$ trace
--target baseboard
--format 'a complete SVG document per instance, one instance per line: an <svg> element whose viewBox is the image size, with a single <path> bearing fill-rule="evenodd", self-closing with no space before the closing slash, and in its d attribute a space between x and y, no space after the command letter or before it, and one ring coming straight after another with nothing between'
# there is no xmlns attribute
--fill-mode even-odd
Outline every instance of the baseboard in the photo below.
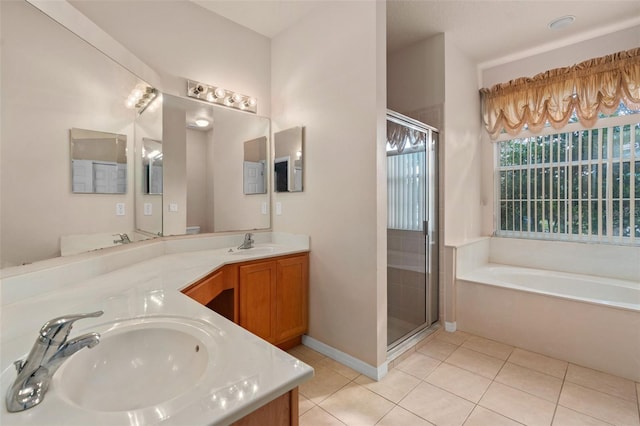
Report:
<svg viewBox="0 0 640 426"><path fill-rule="evenodd" d="M446 322L445 320L445 331L450 332L455 332L457 328L457 325L455 321L453 322Z"/></svg>
<svg viewBox="0 0 640 426"><path fill-rule="evenodd" d="M376 367L372 366L350 355L336 349L311 337L304 335L302 338L302 343L306 346L360 373L365 375L370 378L377 381L381 380L388 373L388 364L386 360L382 365Z"/></svg>

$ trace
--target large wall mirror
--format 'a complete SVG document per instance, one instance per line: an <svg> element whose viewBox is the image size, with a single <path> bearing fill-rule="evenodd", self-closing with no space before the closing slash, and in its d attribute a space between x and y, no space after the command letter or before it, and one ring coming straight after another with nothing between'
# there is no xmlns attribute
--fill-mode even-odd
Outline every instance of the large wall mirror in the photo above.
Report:
<svg viewBox="0 0 640 426"><path fill-rule="evenodd" d="M270 194L245 194L243 187L244 143L258 139L269 145L270 119L189 99L166 95L140 115L125 106L129 93L143 81L26 1L0 1L0 32L2 47L0 100L1 104L0 207L0 267L9 267L113 245L116 234L127 233L132 241L160 235L266 229L270 227ZM120 152L113 162L127 165L122 191L90 191L74 192L69 141L69 129L87 129L119 136L118 144L126 139L125 159ZM206 117L211 120L206 127L195 126L195 117ZM72 155L76 156L75 142Z"/></svg>
<svg viewBox="0 0 640 426"><path fill-rule="evenodd" d="M134 233L134 191L125 188L133 188L133 150L135 110L126 108L125 102L130 92L141 80L26 1L1 1L0 6L0 33L2 40L1 81L0 96L1 108L0 205L0 255L2 267L13 266L59 256L63 253L62 243L77 235L101 235L110 245L116 233ZM75 194L72 190L72 171L70 155L70 129L88 129L116 135L128 144L124 157L122 151L109 158L109 163L126 164L125 179L115 193L103 194L88 190ZM74 143L73 154L85 158L84 149ZM95 139L94 135L78 139Z"/></svg>
<svg viewBox="0 0 640 426"><path fill-rule="evenodd" d="M245 230L266 229L270 227L270 199L266 186L268 170L267 157L270 128L270 119L252 114L234 110L192 99L172 96L165 94L163 98L163 160L164 182L163 198L165 205L163 229L165 235L175 235L187 233L206 233ZM245 159L248 155L254 163L262 162L263 184L256 183L255 191L245 191Z"/></svg>

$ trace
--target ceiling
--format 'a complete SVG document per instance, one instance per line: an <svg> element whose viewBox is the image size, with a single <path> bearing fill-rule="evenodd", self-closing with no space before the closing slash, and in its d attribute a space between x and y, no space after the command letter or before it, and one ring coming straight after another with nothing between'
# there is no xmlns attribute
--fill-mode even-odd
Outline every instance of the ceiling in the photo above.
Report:
<svg viewBox="0 0 640 426"><path fill-rule="evenodd" d="M390 52L440 33L447 33L455 45L479 64L495 61L527 51L555 47L606 33L640 24L640 1L635 0L563 1L539 0L495 0L491 1L471 0L464 1L444 0L387 0L387 47ZM287 29L327 0L191 0L199 5L270 38ZM576 19L573 25L561 30L551 30L547 26L550 21L565 15L574 15ZM640 32L637 40L640 47Z"/></svg>

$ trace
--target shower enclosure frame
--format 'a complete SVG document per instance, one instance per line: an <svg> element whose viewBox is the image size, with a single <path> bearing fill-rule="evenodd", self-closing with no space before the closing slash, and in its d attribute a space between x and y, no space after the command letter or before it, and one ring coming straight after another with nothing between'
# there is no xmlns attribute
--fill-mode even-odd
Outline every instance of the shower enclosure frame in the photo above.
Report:
<svg viewBox="0 0 640 426"><path fill-rule="evenodd" d="M438 147L439 133L436 128L391 110L387 110L387 123L391 122L425 134L427 138L424 151L426 170L425 192L424 196L425 208L425 217L423 223L423 233L425 244L425 256L424 260L425 274L424 280L425 290L425 302L424 322L418 325L398 338L391 341L387 338L387 348L389 352L395 350L413 337L423 332L438 321L439 315L439 220L438 216L439 204L438 178L439 174L438 165Z"/></svg>

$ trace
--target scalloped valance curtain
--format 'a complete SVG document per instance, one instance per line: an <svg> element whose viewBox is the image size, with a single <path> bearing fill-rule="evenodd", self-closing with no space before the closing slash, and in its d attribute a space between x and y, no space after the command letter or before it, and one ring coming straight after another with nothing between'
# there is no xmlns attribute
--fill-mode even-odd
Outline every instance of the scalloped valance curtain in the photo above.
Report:
<svg viewBox="0 0 640 426"><path fill-rule="evenodd" d="M581 124L588 128L593 127L598 118L598 113L610 114L616 111L621 101L630 109L640 109L640 47L597 58L591 59L569 67L550 70L530 78L521 78L480 90L483 122L493 140L504 130L511 135L517 135L526 124L532 132L540 131L548 121L553 128L558 129L567 124L574 110Z"/></svg>

